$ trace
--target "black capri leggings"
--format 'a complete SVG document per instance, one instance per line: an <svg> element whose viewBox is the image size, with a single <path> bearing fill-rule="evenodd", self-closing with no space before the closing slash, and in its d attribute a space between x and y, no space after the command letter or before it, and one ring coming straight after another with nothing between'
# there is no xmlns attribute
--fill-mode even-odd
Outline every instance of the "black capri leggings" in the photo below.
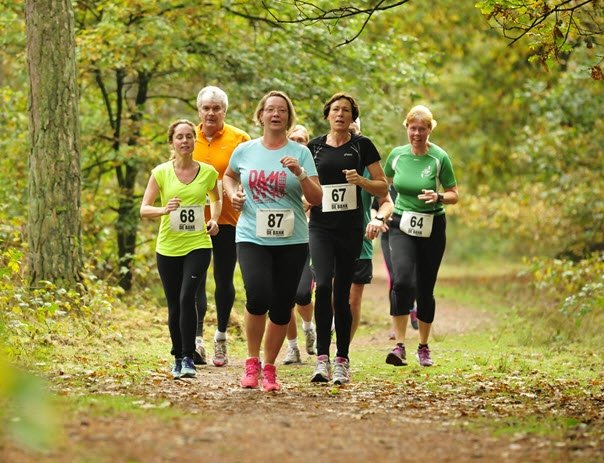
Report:
<svg viewBox="0 0 604 463"><path fill-rule="evenodd" d="M400 215L394 213L389 232L389 245L393 274L391 315L405 315L409 313L409 308L413 306L414 294L417 300L417 313L418 319L426 323L432 323L434 319L435 309L434 289L439 269L446 245L446 218L444 214L434 217L432 232L430 237L426 238L409 236L399 229Z"/></svg>
<svg viewBox="0 0 604 463"><path fill-rule="evenodd" d="M389 244L389 231L381 232L380 240L380 244L388 275L388 288L389 292L390 314L392 315L397 313L396 304L396 298L394 297L393 284L393 273L392 262ZM406 313L398 313L398 315L407 315L412 310L413 306L412 305ZM413 289L416 286L415 281L413 281ZM413 277L415 280L415 272L412 272ZM415 294L413 297L413 301L415 301Z"/></svg>
<svg viewBox="0 0 604 463"><path fill-rule="evenodd" d="M255 315L263 315L268 312L269 319L277 325L285 325L289 323L291 316L291 310L294 305L297 287L308 255L308 243L290 245L274 246L265 246L247 242L239 242L237 246L238 258L246 293L246 308L249 313Z"/></svg>
<svg viewBox="0 0 604 463"><path fill-rule="evenodd" d="M309 254L305 263L301 277L298 285L296 294L295 303L301 306L304 306L310 304L312 300L312 291L314 287L314 279L313 270L310 263L310 254Z"/></svg>
<svg viewBox="0 0 604 463"><path fill-rule="evenodd" d="M216 306L217 318L217 329L221 332L226 332L235 298L235 289L233 281L235 267L237 260L237 254L235 240L235 227L231 225L221 224L219 232L217 235L211 237L213 246L212 253L212 261L215 286L214 298ZM201 284L197 292L196 301L198 317L196 335L201 337L203 334L204 319L207 311L207 297L206 290L207 270L201 278Z"/></svg>
<svg viewBox="0 0 604 463"><path fill-rule="evenodd" d="M158 271L163 285L168 307L168 324L172 345L171 354L177 357L192 357L195 349L195 334L197 318L197 313L195 305L195 294L201 282L201 278L207 269L210 261L211 249L195 249L186 255L173 257L156 254Z"/></svg>

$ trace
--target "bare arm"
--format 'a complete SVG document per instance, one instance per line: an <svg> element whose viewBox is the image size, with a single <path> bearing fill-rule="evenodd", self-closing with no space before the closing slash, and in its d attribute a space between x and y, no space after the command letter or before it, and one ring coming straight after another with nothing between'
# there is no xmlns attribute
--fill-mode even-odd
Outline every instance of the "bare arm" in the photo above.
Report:
<svg viewBox="0 0 604 463"><path fill-rule="evenodd" d="M380 198L385 197L388 192L388 185L381 165L377 161L367 166L370 175L370 179L364 177L358 173L355 169L349 170L344 170L343 172L346 176L347 182L361 187L373 196Z"/></svg>
<svg viewBox="0 0 604 463"><path fill-rule="evenodd" d="M289 156L285 156L280 160L283 166L287 168L297 177L300 182L303 194L306 200L310 205L315 206L321 204L323 192L319 181L318 176L308 176L305 171L300 165L297 159Z"/></svg>
<svg viewBox="0 0 604 463"><path fill-rule="evenodd" d="M159 186L152 174L149 179L148 184L144 193L140 209L140 216L143 218L156 218L168 214L179 207L180 203L180 199L177 197L170 199L165 207L157 207L153 205L159 193Z"/></svg>
<svg viewBox="0 0 604 463"><path fill-rule="evenodd" d="M445 189L442 195L442 204L455 204L459 201L459 196L457 186ZM432 190L422 190L422 194L418 195L418 199L424 200L426 204L430 204L437 203L439 195L436 191Z"/></svg>
<svg viewBox="0 0 604 463"><path fill-rule="evenodd" d="M380 232L388 231L389 227L388 223L393 213L394 205L389 193L384 197L378 199L378 204L379 204L377 212L372 211L372 220L367 224L366 233L367 238L372 239L378 236ZM375 217L381 217L383 220L379 220Z"/></svg>
<svg viewBox="0 0 604 463"><path fill-rule="evenodd" d="M241 211L243 207L246 198L242 186L240 182L240 176L233 171L228 166L223 176L223 187L227 196L232 203L233 207L236 211Z"/></svg>

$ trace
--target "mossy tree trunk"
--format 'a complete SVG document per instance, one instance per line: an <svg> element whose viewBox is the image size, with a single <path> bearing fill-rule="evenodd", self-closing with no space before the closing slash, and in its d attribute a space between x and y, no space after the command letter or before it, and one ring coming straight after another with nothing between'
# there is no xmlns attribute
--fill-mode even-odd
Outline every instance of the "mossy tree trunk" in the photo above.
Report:
<svg viewBox="0 0 604 463"><path fill-rule="evenodd" d="M25 6L26 13L27 51L29 78L29 129L31 146L29 158L29 206L28 229L29 252L28 261L29 277L32 285L41 280L48 280L63 286L72 287L79 281L82 262L80 200L81 184L78 89L76 79L74 16L71 0L27 0Z"/></svg>

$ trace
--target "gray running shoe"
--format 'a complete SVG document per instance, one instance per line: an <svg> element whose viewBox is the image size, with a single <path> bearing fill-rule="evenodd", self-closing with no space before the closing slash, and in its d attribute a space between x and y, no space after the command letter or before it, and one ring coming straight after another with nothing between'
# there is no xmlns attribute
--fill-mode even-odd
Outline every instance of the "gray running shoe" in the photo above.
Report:
<svg viewBox="0 0 604 463"><path fill-rule="evenodd" d="M222 367L228 365L227 348L227 340L214 340L214 355L212 361L215 367Z"/></svg>
<svg viewBox="0 0 604 463"><path fill-rule="evenodd" d="M287 349L285 357L283 362L285 365L302 363L301 358L300 351L298 347L297 346L293 347L288 346Z"/></svg>
<svg viewBox="0 0 604 463"><path fill-rule="evenodd" d="M349 361L348 359L341 357L336 357L334 364L333 373L333 380L334 384L338 385L342 385L350 382Z"/></svg>
<svg viewBox="0 0 604 463"><path fill-rule="evenodd" d="M182 358L175 358L175 361L173 366L171 372L173 379L178 379L181 377L182 371Z"/></svg>
<svg viewBox="0 0 604 463"><path fill-rule="evenodd" d="M311 378L311 382L329 382L331 378L331 368L329 358L327 355L318 355L317 359L314 372Z"/></svg>
<svg viewBox="0 0 604 463"><path fill-rule="evenodd" d="M307 330L303 330L305 335L306 347L307 354L312 355L316 355L316 332L315 328L310 328Z"/></svg>
<svg viewBox="0 0 604 463"><path fill-rule="evenodd" d="M192 378L196 377L196 368L192 358L190 357L184 357L182 360L181 378Z"/></svg>
<svg viewBox="0 0 604 463"><path fill-rule="evenodd" d="M195 351L193 355L193 360L196 365L207 365L206 355L206 351L203 343L203 339L197 336L195 344Z"/></svg>

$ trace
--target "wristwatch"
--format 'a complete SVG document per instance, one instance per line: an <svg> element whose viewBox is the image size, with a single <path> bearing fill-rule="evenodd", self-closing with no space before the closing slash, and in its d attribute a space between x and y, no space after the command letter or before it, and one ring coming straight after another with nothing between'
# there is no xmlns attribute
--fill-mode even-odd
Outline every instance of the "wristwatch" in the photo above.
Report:
<svg viewBox="0 0 604 463"><path fill-rule="evenodd" d="M373 218L379 221L384 222L385 220L383 216L381 216L377 215Z"/></svg>
<svg viewBox="0 0 604 463"><path fill-rule="evenodd" d="M443 203L444 197L445 196L441 193L437 193L438 196L437 203Z"/></svg>

